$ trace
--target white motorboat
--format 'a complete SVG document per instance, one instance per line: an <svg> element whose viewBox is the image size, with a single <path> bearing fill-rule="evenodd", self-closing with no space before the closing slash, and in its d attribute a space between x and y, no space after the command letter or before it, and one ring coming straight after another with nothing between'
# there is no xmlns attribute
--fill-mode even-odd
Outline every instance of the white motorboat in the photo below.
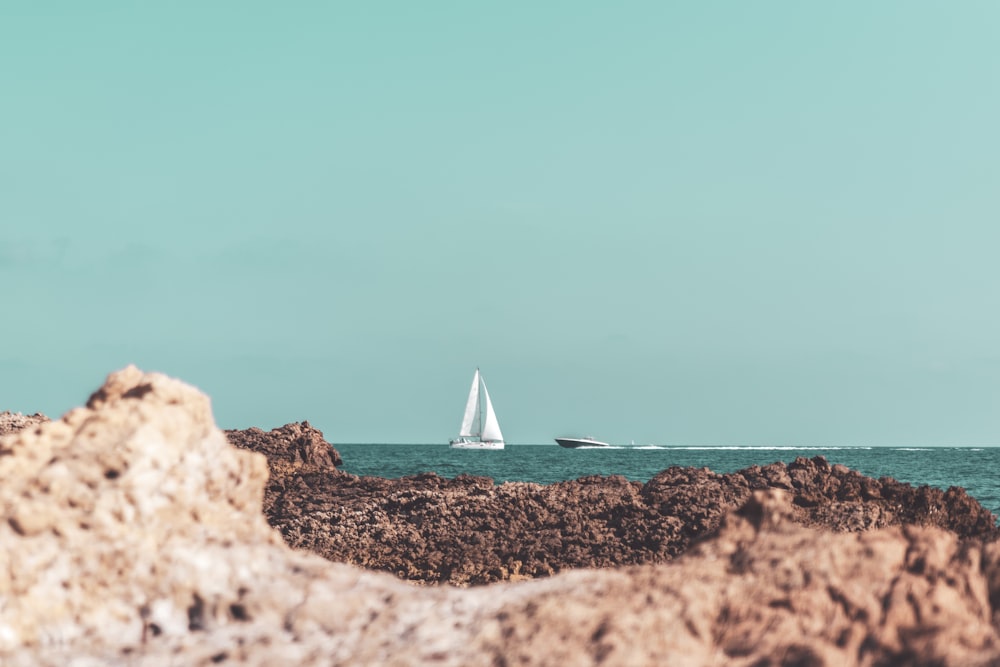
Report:
<svg viewBox="0 0 1000 667"><path fill-rule="evenodd" d="M605 442L599 441L591 437L578 438L566 437L555 438L555 440L561 447L575 449L579 448L598 447L609 447L610 445Z"/></svg>

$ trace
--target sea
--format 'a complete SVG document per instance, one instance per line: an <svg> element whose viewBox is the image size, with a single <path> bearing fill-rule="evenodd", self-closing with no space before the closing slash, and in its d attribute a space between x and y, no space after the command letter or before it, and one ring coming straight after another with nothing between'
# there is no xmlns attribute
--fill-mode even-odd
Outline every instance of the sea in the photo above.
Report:
<svg viewBox="0 0 1000 667"><path fill-rule="evenodd" d="M672 446L642 445L599 448L568 449L553 445L529 445L507 444L505 449L496 451L451 449L447 444L335 444L343 459L342 470L357 475L397 478L431 471L449 479L463 473L492 478L495 482L522 481L546 484L591 475L618 475L643 483L670 466L704 467L718 473L733 472L750 466L781 462L789 463L800 457L822 456L832 464L842 464L873 478L888 477L917 486L924 485L946 489L952 486L962 487L995 515L1000 515L1000 447L875 447L715 446Z"/></svg>

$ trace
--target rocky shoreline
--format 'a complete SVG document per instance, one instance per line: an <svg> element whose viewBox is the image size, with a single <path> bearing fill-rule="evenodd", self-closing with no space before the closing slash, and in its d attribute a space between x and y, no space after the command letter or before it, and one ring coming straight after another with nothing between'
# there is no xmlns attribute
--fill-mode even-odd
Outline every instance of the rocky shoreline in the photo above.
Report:
<svg viewBox="0 0 1000 667"><path fill-rule="evenodd" d="M592 477L546 486L463 476L450 480L430 474L397 480L357 477L338 471L339 455L309 423L222 433L215 425L207 397L177 380L131 367L110 375L85 405L52 422L43 416L5 415L0 424L0 662L7 665L451 665L1000 665L1000 549L994 517L960 489L940 490L872 479L814 457L721 475L704 469L668 468L643 485L616 477Z"/></svg>
<svg viewBox="0 0 1000 667"><path fill-rule="evenodd" d="M391 573L414 582L471 585L542 577L577 568L600 568L668 562L688 550L694 542L717 529L725 516L746 503L754 491L782 490L790 494L790 519L804 526L840 532L854 532L906 525L937 526L965 539L995 540L1000 535L995 516L960 488L915 487L889 478L873 479L819 457L754 467L722 475L706 469L670 467L646 483L632 482L618 476L594 476L548 485L513 482L496 485L491 478L462 475L450 480L431 473L393 480L349 475L336 469L342 458L318 430L305 421L264 432L258 428L226 431L230 443L267 455L271 474L265 491L264 508L269 524L280 531L286 543L333 560Z"/></svg>

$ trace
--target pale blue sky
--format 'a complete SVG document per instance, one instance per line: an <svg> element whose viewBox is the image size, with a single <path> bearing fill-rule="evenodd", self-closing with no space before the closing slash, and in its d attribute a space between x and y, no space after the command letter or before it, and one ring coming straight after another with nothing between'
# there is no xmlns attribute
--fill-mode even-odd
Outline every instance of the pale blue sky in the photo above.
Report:
<svg viewBox="0 0 1000 667"><path fill-rule="evenodd" d="M337 2L46 2L7 0L0 5L0 342L0 409L57 414L82 403L108 372L130 363L177 376L209 393L221 427L269 427L308 418L334 442L445 442L456 434L473 369L481 366L509 443L549 443L556 434L589 434L625 444L1000 445L1000 45L1000 3L992 2Z"/></svg>

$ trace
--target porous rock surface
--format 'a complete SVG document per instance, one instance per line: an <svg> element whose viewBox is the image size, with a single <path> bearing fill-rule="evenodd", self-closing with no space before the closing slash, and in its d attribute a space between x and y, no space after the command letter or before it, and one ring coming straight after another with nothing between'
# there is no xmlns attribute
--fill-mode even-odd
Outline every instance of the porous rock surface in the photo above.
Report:
<svg viewBox="0 0 1000 667"><path fill-rule="evenodd" d="M234 444L267 454L272 469L263 504L270 524L280 530L287 543L333 560L385 571L417 582L468 585L548 576L568 569L666 562L685 552L695 540L717 528L725 515L745 503L754 490L781 489L790 493L792 521L844 533L904 525L932 525L952 531L962 538L997 539L996 517L960 488L915 487L890 478L872 479L841 465L831 465L822 457L753 467L722 475L706 469L671 467L644 484L616 476L594 476L548 485L525 483L495 484L490 478L461 475L451 480L429 473L398 479L353 476L336 470L339 460L319 431L305 423L286 425L267 434L258 429L226 432Z"/></svg>
<svg viewBox="0 0 1000 667"><path fill-rule="evenodd" d="M112 375L87 404L56 421L0 438L0 664L13 666L304 665L754 665L985 665L1000 662L996 609L1000 603L1000 549L932 526L903 526L857 533L818 531L798 524L791 492L773 489L751 492L746 503L672 563L603 570L577 570L541 580L469 588L412 586L397 579L289 549L265 522L261 509L267 467L262 456L232 447L211 419L208 399L189 386L163 376L129 368Z"/></svg>
<svg viewBox="0 0 1000 667"><path fill-rule="evenodd" d="M227 437L233 444L265 455L272 470L285 473L303 469L332 471L342 463L341 455L324 438L322 432L310 425L308 421L298 423L291 423L267 432L255 427L243 430L225 430Z"/></svg>
<svg viewBox="0 0 1000 667"><path fill-rule="evenodd" d="M32 415L25 415L21 413L5 411L0 413L0 436L16 432L33 425L49 421L49 418L39 412Z"/></svg>

